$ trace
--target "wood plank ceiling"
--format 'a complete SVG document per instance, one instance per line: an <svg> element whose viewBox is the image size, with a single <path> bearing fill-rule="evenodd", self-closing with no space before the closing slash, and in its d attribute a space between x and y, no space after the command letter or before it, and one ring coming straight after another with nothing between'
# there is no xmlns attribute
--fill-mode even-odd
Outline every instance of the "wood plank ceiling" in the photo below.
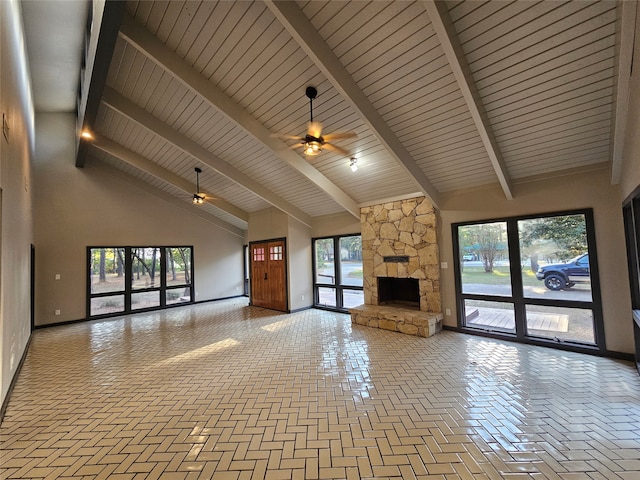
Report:
<svg viewBox="0 0 640 480"><path fill-rule="evenodd" d="M514 198L513 180L611 163L616 128L625 126L616 98L620 67L625 38L615 33L620 27L622 6L612 1L543 2L518 0L509 2L309 1L292 2L128 1L93 129L95 137L88 151L87 164L103 163L188 203L195 188L195 167L201 167L200 186L211 200L205 211L237 229L246 229L250 213L273 206L309 225L314 217L346 211L358 217L358 206L418 193L425 194L437 205L440 193L498 183L507 198ZM355 132L357 137L335 141L349 155L325 149L319 156L304 157L298 141L274 137L274 133L305 136L310 108L304 89L311 85L319 91L313 106L314 119L323 123L323 133ZM348 157L357 157L359 170L351 172Z"/></svg>

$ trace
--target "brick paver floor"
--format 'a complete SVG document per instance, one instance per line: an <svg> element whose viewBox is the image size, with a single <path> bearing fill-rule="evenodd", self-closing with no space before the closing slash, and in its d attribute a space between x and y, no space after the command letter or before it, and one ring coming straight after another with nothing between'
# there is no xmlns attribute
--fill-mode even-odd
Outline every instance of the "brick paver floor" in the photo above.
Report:
<svg viewBox="0 0 640 480"><path fill-rule="evenodd" d="M289 315L248 306L242 298L156 312L36 330L0 429L0 479L290 479L426 478L443 479L640 479L640 378L631 363L447 332L426 339L352 325L347 315L312 309Z"/></svg>

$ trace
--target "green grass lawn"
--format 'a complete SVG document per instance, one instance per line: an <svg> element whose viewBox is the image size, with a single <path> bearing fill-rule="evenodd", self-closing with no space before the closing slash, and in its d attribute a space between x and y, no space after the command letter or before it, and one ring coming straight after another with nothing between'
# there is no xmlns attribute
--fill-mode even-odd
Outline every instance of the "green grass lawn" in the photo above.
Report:
<svg viewBox="0 0 640 480"><path fill-rule="evenodd" d="M462 280L463 284L506 285L510 283L510 278L509 267L505 266L495 266L493 272L489 273L484 271L484 267L480 266L464 266L462 273ZM540 286L541 282L535 278L535 273L530 270L529 266L525 266L523 270L523 286Z"/></svg>

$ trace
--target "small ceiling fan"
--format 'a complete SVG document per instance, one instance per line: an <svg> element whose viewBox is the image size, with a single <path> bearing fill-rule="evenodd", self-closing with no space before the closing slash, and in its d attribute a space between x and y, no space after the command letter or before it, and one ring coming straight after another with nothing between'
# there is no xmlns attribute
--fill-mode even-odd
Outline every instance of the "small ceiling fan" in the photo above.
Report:
<svg viewBox="0 0 640 480"><path fill-rule="evenodd" d="M202 171L199 167L195 167L196 177L196 191L193 195L192 199L192 203L195 205L199 205L203 204L206 198L205 194L200 192L199 183L199 175Z"/></svg>
<svg viewBox="0 0 640 480"><path fill-rule="evenodd" d="M341 139L352 138L357 136L356 132L335 133L322 136L322 123L313 120L313 101L317 96L317 89L311 86L307 86L305 93L309 99L310 109L310 119L305 137L277 134L273 135L281 138L301 140L299 145L303 146L303 153L308 156L314 156L319 154L325 149L335 151L348 157L352 155L344 149L330 142Z"/></svg>

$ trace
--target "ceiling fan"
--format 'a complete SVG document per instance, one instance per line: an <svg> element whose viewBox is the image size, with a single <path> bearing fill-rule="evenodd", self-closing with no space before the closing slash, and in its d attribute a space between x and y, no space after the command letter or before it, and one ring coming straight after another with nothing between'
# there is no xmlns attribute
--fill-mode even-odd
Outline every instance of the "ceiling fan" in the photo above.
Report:
<svg viewBox="0 0 640 480"><path fill-rule="evenodd" d="M203 204L206 198L205 194L200 192L199 183L199 175L202 171L199 167L195 167L196 177L196 191L193 195L192 199L192 203L195 205L199 205Z"/></svg>
<svg viewBox="0 0 640 480"><path fill-rule="evenodd" d="M310 156L314 156L320 154L323 149L331 150L342 154L349 157L350 153L344 149L330 142L341 139L352 138L357 136L356 132L335 133L322 136L322 123L313 120L313 101L317 96L317 89L311 86L307 86L305 93L309 99L310 109L310 119L305 137L277 134L273 135L281 138L301 140L298 146L303 146L303 154Z"/></svg>

